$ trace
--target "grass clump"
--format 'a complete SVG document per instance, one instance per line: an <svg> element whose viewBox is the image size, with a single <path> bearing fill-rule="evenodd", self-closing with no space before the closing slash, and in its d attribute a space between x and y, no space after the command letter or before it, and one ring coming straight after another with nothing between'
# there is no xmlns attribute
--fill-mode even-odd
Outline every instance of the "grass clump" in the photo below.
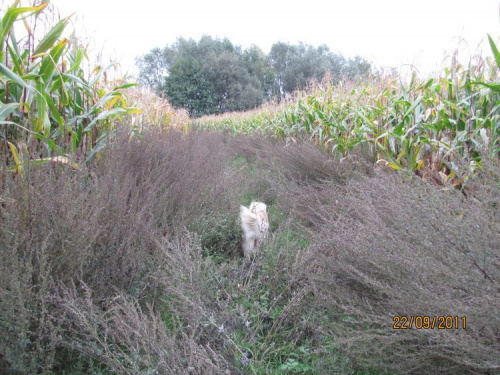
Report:
<svg viewBox="0 0 500 375"><path fill-rule="evenodd" d="M143 317L153 312L148 306L155 303L154 297L159 291L150 278L171 266L163 260L166 249L187 246L182 238L183 227L201 210L206 201L216 205L224 187L218 183L225 169L221 142L210 143L211 134L201 139L172 132L167 138L154 134L144 135L141 141L122 135L102 160L89 168L73 171L54 166L27 168L25 178L15 178L2 192L1 252L2 262L2 331L11 333L2 337L2 354L13 370L25 373L49 372L64 365L56 354L62 345L65 361L78 362L80 357L89 358L120 372L126 367L116 367L118 363L136 363L126 341L114 341L110 332L120 334L118 324L132 324L126 320L140 314L142 319L136 322L144 332L163 328L154 326L160 320ZM114 350L123 347L128 348L116 358ZM95 350L75 343L76 338L80 344L97 345ZM210 169L204 169L206 160L210 160Z"/></svg>
<svg viewBox="0 0 500 375"><path fill-rule="evenodd" d="M202 247L206 253L215 257L225 256L228 257L240 256L239 248L241 243L242 233L237 214L221 214L213 213L208 215L204 215L195 220L191 226L191 230L199 234Z"/></svg>

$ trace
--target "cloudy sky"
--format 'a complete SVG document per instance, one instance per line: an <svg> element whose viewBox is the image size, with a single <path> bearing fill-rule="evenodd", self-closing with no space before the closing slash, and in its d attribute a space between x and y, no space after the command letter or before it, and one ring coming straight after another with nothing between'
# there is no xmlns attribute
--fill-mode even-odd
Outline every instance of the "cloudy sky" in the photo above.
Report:
<svg viewBox="0 0 500 375"><path fill-rule="evenodd" d="M93 40L96 49L104 49L106 58L120 61L125 71L135 73L134 57L147 53L154 47L163 47L174 42L179 36L198 39L204 34L216 37L228 37L233 43L246 47L255 43L267 53L272 45L278 41L297 43L301 41L311 45L327 44L332 51L339 52L348 57L359 55L372 61L379 66L391 66L399 69L410 64L423 71L431 71L439 68L452 51L458 48L463 57L482 49L489 55L489 48L485 38L488 32L496 40L500 39L499 0L317 0L288 1L280 0L175 0L87 0L83 1L65 0L52 0L63 17L75 12L73 23L79 35L85 35Z"/></svg>

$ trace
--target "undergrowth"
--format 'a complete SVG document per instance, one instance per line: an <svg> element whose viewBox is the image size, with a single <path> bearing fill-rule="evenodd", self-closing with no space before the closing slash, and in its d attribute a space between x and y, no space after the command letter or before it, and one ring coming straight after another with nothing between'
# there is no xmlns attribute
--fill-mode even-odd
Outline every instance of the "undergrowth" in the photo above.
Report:
<svg viewBox="0 0 500 375"><path fill-rule="evenodd" d="M137 138L123 132L101 158L75 171L62 164L26 166L24 176L9 176L0 189L0 369L12 373L107 373L286 374L348 373L357 374L413 373L494 373L500 370L498 331L500 266L499 201L500 169L497 162L485 163L481 173L471 179L467 197L455 190L444 191L413 176L377 169L365 154L341 162L312 144L299 142L285 145L273 139L204 132L147 131ZM271 223L270 234L258 257L246 262L240 254L239 206L249 204L253 199L267 203ZM466 316L467 328L393 330L393 316Z"/></svg>

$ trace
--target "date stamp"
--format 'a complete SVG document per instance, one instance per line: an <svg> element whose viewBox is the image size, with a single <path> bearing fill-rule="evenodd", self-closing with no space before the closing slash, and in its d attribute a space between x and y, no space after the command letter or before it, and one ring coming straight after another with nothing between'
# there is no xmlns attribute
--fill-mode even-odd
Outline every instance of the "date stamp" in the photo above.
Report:
<svg viewBox="0 0 500 375"><path fill-rule="evenodd" d="M392 329L450 329L466 329L467 325L467 321L466 316L458 317L460 316L394 316Z"/></svg>

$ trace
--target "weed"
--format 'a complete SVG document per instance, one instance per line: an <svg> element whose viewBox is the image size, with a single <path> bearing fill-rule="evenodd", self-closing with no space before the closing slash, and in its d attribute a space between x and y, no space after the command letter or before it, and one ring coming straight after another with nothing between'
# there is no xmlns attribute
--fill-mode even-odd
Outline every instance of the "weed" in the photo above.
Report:
<svg viewBox="0 0 500 375"><path fill-rule="evenodd" d="M336 161L331 155L309 143L284 143L261 137L233 137L222 133L145 131L140 138L118 133L116 141L99 159L75 171L62 165L26 166L24 174L6 180L0 191L0 330L1 367L7 371L25 373L257 373L337 373L382 374L414 372L473 373L495 372L498 368L498 282L500 278L498 225L500 221L498 161L484 159L482 171L470 179L467 197L455 190L443 190L420 179L369 166L363 159ZM257 197L269 206L270 233L258 256L249 263L235 255L241 233L237 221L239 206ZM468 328L447 330L393 330L393 316L409 316L466 316Z"/></svg>

